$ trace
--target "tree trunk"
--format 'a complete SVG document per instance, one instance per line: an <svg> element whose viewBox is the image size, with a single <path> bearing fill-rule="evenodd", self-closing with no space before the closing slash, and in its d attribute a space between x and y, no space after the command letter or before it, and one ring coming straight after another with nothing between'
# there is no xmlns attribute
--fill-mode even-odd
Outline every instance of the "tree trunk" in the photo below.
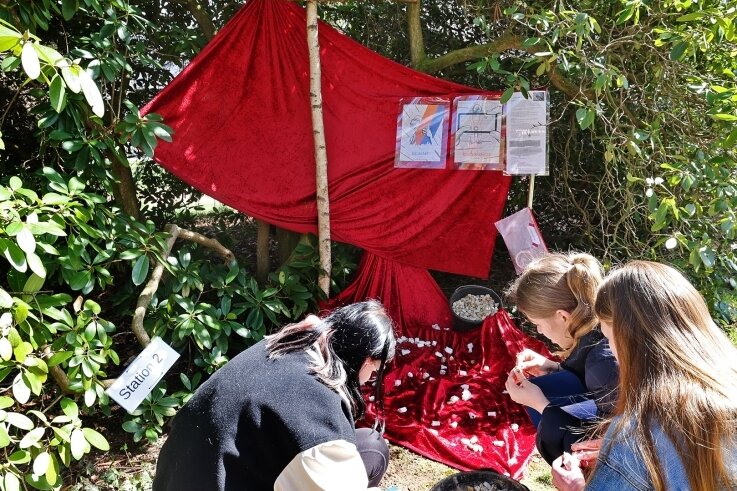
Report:
<svg viewBox="0 0 737 491"><path fill-rule="evenodd" d="M263 285L266 281L270 270L269 239L270 224L261 220L256 220L257 226L256 260L256 268L255 277L258 282Z"/></svg>
<svg viewBox="0 0 737 491"><path fill-rule="evenodd" d="M278 256L280 267L283 267L291 257L294 250L299 243L300 242L301 234L277 227L276 230L276 238L278 245Z"/></svg>
<svg viewBox="0 0 737 491"><path fill-rule="evenodd" d="M113 192L115 200L121 207L125 213L139 220L141 219L140 207L137 198L135 181L130 168L119 162L115 157L111 156L112 168L112 172L117 182L113 186Z"/></svg>
<svg viewBox="0 0 737 491"><path fill-rule="evenodd" d="M312 121L314 140L314 151L316 167L316 187L318 222L318 246L321 270L318 282L320 288L328 298L329 294L331 267L331 249L327 159L322 108L321 85L321 73L316 0L310 0L307 5L307 38L310 62L310 94L312 110Z"/></svg>
<svg viewBox="0 0 737 491"><path fill-rule="evenodd" d="M217 31L217 29L209 14L202 5L196 0L184 0L184 3L190 11L198 24L199 28L208 41L214 37Z"/></svg>
<svg viewBox="0 0 737 491"><path fill-rule="evenodd" d="M414 3L407 4L408 31L411 65L415 68L419 67L426 57L423 35L421 25L421 11L422 7L421 0L418 0Z"/></svg>

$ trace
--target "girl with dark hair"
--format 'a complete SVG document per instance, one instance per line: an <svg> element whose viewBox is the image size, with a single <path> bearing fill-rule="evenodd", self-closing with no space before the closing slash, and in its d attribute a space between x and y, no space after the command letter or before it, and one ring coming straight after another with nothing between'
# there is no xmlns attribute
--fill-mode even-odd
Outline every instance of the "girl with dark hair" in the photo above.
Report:
<svg viewBox="0 0 737 491"><path fill-rule="evenodd" d="M507 390L514 401L527 406L532 422L537 428L537 449L547 462L551 463L565 451L571 451L571 445L585 437L586 431L595 419L606 416L612 411L618 379L617 363L600 329L593 307L597 289L602 280L602 267L592 255L581 253L555 253L543 257L528 265L507 292L507 298L536 326L538 331L563 349L564 362L559 363L528 349L518 354L516 367L510 372L506 385Z"/></svg>
<svg viewBox="0 0 737 491"><path fill-rule="evenodd" d="M361 490L378 484L388 465L388 447L380 433L370 429L355 429L353 420L364 416L365 404L359 387L377 373L375 398L381 419L383 395L383 374L385 366L394 356L395 342L392 323L379 301L366 301L338 308L325 318L309 316L301 322L287 326L235 357L203 384L174 418L171 432L160 453L153 491L185 491L276 490L280 491Z"/></svg>
<svg viewBox="0 0 737 491"><path fill-rule="evenodd" d="M576 456L564 455L553 464L553 482L560 490L590 490L642 491L691 490L710 491L737 489L737 349L713 321L703 298L687 279L672 267L652 262L634 261L610 273L600 288L595 303L596 314L620 364L621 382L614 418L601 424L602 431L606 431L596 465L587 485Z"/></svg>

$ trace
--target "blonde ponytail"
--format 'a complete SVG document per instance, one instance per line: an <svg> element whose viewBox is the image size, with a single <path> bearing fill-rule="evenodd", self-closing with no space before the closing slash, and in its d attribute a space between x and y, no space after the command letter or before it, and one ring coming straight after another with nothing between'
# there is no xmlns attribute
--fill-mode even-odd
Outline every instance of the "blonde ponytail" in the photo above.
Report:
<svg viewBox="0 0 737 491"><path fill-rule="evenodd" d="M594 312L594 303L598 287L603 280L603 272L600 264L593 256L583 253L575 253L568 256L568 261L571 265L565 276L566 283L570 291L576 299L576 306L570 312L571 316L568 323L568 331L573 340L573 346L566 351L566 356L578 343L580 338L588 333L598 325L598 320Z"/></svg>
<svg viewBox="0 0 737 491"><path fill-rule="evenodd" d="M599 261L591 255L584 253L551 253L531 263L506 292L507 299L516 305L521 312L529 317L546 318L552 317L557 310L565 310L571 314L568 324L569 333L574 343L561 354L565 357L578 345L579 339L599 325L593 310L597 289L602 280L603 272Z"/></svg>

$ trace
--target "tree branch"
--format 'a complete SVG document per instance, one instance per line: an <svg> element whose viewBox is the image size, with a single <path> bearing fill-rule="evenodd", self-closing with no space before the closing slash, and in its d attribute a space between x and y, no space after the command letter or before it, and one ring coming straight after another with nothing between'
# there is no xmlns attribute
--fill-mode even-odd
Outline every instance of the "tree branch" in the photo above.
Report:
<svg viewBox="0 0 737 491"><path fill-rule="evenodd" d="M217 31L217 29L210 15L200 3L196 0L178 0L188 8L198 24L202 33L208 41L214 37Z"/></svg>
<svg viewBox="0 0 737 491"><path fill-rule="evenodd" d="M533 47L523 48L523 37L510 33L504 33L496 39L488 43L458 49L434 58L427 57L425 53L420 14L421 10L421 1L408 5L407 10L408 27L411 61L413 68L428 73L434 73L455 65L510 50L524 51L533 54L539 50ZM582 96L587 99L593 98L593 93L582 91L581 88L562 75L553 63L547 73L552 85L572 99Z"/></svg>
<svg viewBox="0 0 737 491"><path fill-rule="evenodd" d="M145 347L150 343L150 339L143 325L144 316L153 296L157 290L160 281L164 271L164 267L162 263L157 263L146 285L139 296L134 313L131 325L131 329L141 345ZM180 228L173 224L167 224L164 230L171 235L166 242L166 250L162 256L165 258L169 256L175 243L178 238L192 241L204 246L212 249L221 256L228 262L235 258L230 250L226 248L215 239L208 238L198 233L185 229Z"/></svg>

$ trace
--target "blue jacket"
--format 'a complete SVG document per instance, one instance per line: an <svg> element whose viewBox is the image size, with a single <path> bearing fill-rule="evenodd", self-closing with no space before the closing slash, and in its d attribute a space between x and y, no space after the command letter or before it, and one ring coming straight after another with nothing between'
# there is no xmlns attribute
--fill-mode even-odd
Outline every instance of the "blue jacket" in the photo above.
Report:
<svg viewBox="0 0 737 491"><path fill-rule="evenodd" d="M585 489L592 491L650 491L654 489L642 457L633 439L621 434L612 442L612 432L616 417L605 436L597 466ZM659 425L655 424L651 430L665 484L667 490L672 491L690 490L688 479L680 457L675 447ZM726 455L732 458L726 465L731 471L733 479L737 477L737 449L727 449Z"/></svg>

